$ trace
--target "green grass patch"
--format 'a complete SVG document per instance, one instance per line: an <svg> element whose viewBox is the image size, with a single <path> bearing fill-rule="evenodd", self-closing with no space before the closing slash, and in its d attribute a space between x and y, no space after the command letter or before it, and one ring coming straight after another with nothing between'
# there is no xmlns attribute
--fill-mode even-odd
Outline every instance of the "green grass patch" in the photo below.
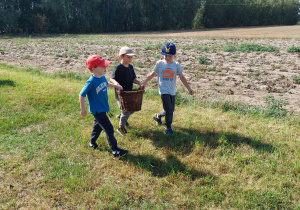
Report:
<svg viewBox="0 0 300 210"><path fill-rule="evenodd" d="M288 113L288 111L283 107L287 104L285 100L280 99L276 99L273 95L268 95L263 98L264 100L264 105L265 106L261 107L246 105L240 102L226 101L216 100L204 101L206 100L201 101L200 105L203 107L215 109L220 109L224 112L228 112L232 111L236 113L243 114L245 114L255 116L259 116L267 118L271 118L285 120L290 121L288 120L294 121L292 120L298 117L292 114L293 113ZM213 83L217 86L222 86L222 84L215 83Z"/></svg>
<svg viewBox="0 0 300 210"><path fill-rule="evenodd" d="M199 57L197 57L198 63L204 65L210 65L209 59L207 57L203 56Z"/></svg>
<svg viewBox="0 0 300 210"><path fill-rule="evenodd" d="M239 51L244 52L252 52L250 51L259 52L279 52L279 49L277 47L271 46L263 46L258 44L252 43L243 43L241 44L237 47L238 52Z"/></svg>
<svg viewBox="0 0 300 210"><path fill-rule="evenodd" d="M27 60L31 58L31 56L29 55L25 55L20 57L23 58L21 59Z"/></svg>
<svg viewBox="0 0 300 210"><path fill-rule="evenodd" d="M190 45L188 46L180 46L180 49L187 50L196 49L200 51L208 51L211 49L207 46L203 46L195 45Z"/></svg>
<svg viewBox="0 0 300 210"><path fill-rule="evenodd" d="M224 45L223 47L223 51L228 52L233 52L237 51L237 48L233 45L230 43L226 43L225 47Z"/></svg>
<svg viewBox="0 0 300 210"><path fill-rule="evenodd" d="M211 49L207 46L196 46L196 49L200 51L208 51Z"/></svg>
<svg viewBox="0 0 300 210"><path fill-rule="evenodd" d="M234 45L230 43L226 43L225 46L222 47L223 51L228 52L233 52L237 51L244 52L279 52L279 50L277 47L271 46L265 46L253 43L244 43L237 45L239 46L234 46Z"/></svg>
<svg viewBox="0 0 300 210"><path fill-rule="evenodd" d="M143 46L144 50L161 50L161 49L164 44L162 43L156 43L158 44L150 45L152 44L147 44Z"/></svg>
<svg viewBox="0 0 300 210"><path fill-rule="evenodd" d="M223 86L223 84L218 82L217 82L212 83L216 86Z"/></svg>
<svg viewBox="0 0 300 210"><path fill-rule="evenodd" d="M78 58L78 56L76 52L74 51L69 51L68 54L69 57L74 58Z"/></svg>
<svg viewBox="0 0 300 210"><path fill-rule="evenodd" d="M288 48L287 51L287 52L292 53L300 53L300 46L292 46Z"/></svg>
<svg viewBox="0 0 300 210"><path fill-rule="evenodd" d="M300 75L298 76L293 76L292 78L296 84L300 84Z"/></svg>
<svg viewBox="0 0 300 210"><path fill-rule="evenodd" d="M119 160L112 157L104 132L98 138L99 150L91 150L88 145L93 119L92 114L81 118L78 99L78 95L89 74L78 77L68 72L69 77L62 73L50 76L32 68L17 69L11 66L0 65L0 183L0 208L7 209L23 208L34 209L38 208L123 209L199 209L203 208L236 209L256 209L275 208L297 209L300 205L299 193L300 189L300 178L299 121L285 116L273 117L262 114L264 109L256 109L226 102L207 102L177 93L176 98L176 107L173 122L174 135L163 135L164 126L157 126L152 119L152 115L163 109L157 90L147 89L144 95L142 110L132 115L129 119L128 135L124 138L115 133L119 146L129 150L128 156ZM265 101L269 110L282 110L284 104L271 96ZM115 115L119 114L113 89L108 90L111 112ZM111 121L115 129L118 122L114 116Z"/></svg>

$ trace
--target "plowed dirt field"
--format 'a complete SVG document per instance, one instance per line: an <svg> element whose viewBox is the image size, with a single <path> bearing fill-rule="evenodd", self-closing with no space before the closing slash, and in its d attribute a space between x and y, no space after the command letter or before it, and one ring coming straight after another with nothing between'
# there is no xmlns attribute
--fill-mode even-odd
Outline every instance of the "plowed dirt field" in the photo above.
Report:
<svg viewBox="0 0 300 210"><path fill-rule="evenodd" d="M176 44L177 48L176 60L182 64L185 76L196 92L195 97L202 99L211 99L216 98L228 100L239 101L246 104L260 106L264 105L264 97L272 94L277 99L281 99L287 102L286 110L300 112L300 84L296 83L295 78L300 77L300 52L286 52L291 47L300 47L300 25L295 26L263 27L240 28L190 31L176 31L145 33L78 35L40 36L20 37L0 36L0 63L10 64L20 67L30 66L51 73L58 71L81 72L86 72L85 61L89 55L98 54L113 62L106 76L109 78L114 66L119 63L118 50L125 45L129 46L135 51L136 55L132 61L137 75L140 80L144 80L155 64L157 60L162 59L160 52L162 45L167 42L172 42ZM254 45L272 50L266 50L242 51L237 49L244 45L249 48ZM158 88L153 80L147 88ZM178 79L178 86L182 88L182 83Z"/></svg>

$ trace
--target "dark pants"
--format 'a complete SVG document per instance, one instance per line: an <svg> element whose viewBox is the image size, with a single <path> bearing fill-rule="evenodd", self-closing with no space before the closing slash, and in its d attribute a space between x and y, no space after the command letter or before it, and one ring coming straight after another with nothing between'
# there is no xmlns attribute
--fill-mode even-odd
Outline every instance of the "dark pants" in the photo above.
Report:
<svg viewBox="0 0 300 210"><path fill-rule="evenodd" d="M110 147L113 151L117 149L117 142L114 136L114 130L112 125L107 115L106 116L106 112L102 112L100 113L96 113L94 116L94 124L90 139L91 144L92 143L95 143L97 139L102 131L103 129L106 134L106 137L109 145Z"/></svg>
<svg viewBox="0 0 300 210"><path fill-rule="evenodd" d="M158 113L158 117L160 118L164 116L165 116L165 119L167 128L171 128L171 126L173 118L173 113L175 110L175 96L167 94L162 94L161 97L163 105L164 110Z"/></svg>

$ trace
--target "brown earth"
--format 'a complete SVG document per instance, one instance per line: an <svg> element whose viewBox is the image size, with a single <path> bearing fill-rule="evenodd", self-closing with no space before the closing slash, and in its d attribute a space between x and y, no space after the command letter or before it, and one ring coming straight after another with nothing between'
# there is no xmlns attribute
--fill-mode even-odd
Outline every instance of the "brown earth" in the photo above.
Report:
<svg viewBox="0 0 300 210"><path fill-rule="evenodd" d="M21 38L0 36L0 63L11 64L20 67L29 66L39 68L43 71L52 73L60 70L72 72L86 72L85 61L90 54L98 54L113 62L106 76L109 77L114 65L119 62L118 53L120 47L126 45L132 47L136 54L133 64L137 75L140 80L144 80L155 64L157 60L162 58L160 54L161 46L167 42L174 42L178 48L176 60L182 64L185 76L196 92L195 97L199 98L232 100L251 105L264 106L264 96L272 94L277 99L281 99L287 102L285 108L291 111L300 112L300 85L295 83L292 77L300 77L300 53L287 53L287 48L294 46L300 47L300 25L294 26L264 27L214 29L212 30L181 31L142 33L132 33L96 35L64 35L58 36ZM237 51L233 52L225 52L222 47L229 43L235 46L244 43L253 43L265 46L277 47L280 52L252 52L246 53ZM207 64L200 64L200 59L205 59ZM156 88L154 80L148 86ZM178 79L178 87L183 85ZM203 51L204 46L209 50Z"/></svg>

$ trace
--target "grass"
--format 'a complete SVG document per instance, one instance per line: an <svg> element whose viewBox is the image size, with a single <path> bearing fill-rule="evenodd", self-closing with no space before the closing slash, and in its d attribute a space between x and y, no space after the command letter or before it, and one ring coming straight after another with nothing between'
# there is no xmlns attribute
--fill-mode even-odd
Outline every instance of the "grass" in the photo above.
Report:
<svg viewBox="0 0 300 210"><path fill-rule="evenodd" d="M202 51L208 51L211 49L209 47L205 46L198 46L197 44L196 48L197 50Z"/></svg>
<svg viewBox="0 0 300 210"><path fill-rule="evenodd" d="M300 46L292 46L288 48L287 51L287 52L292 53L300 53Z"/></svg>
<svg viewBox="0 0 300 210"><path fill-rule="evenodd" d="M206 65L210 65L209 59L207 57L203 56L199 57L197 57L198 63L201 64Z"/></svg>
<svg viewBox="0 0 300 210"><path fill-rule="evenodd" d="M202 52L207 51L208 51L211 49L207 46L203 46L195 45L191 45L187 46L180 46L180 49L187 50L195 49L199 51L204 51Z"/></svg>
<svg viewBox="0 0 300 210"><path fill-rule="evenodd" d="M300 209L299 193L300 189L300 178L299 121L289 118L276 118L255 114L244 113L234 110L229 104L220 106L202 102L180 94L176 96L176 107L173 126L176 135L168 136L163 134L164 127L157 126L151 122L151 116L162 108L157 91L147 89L143 99L143 109L130 117L130 133L125 137L116 136L120 147L128 149L130 154L126 158L116 159L112 157L104 134L101 134L97 142L101 149L93 151L87 147L93 119L90 114L84 118L80 116L78 95L88 75L79 78L57 75L49 76L31 68L17 69L11 66L0 65L0 198L0 209L30 208L53 209L57 208L72 209L190 209L212 208L232 209ZM119 113L114 96L113 89L109 89L109 102L113 115ZM118 122L113 117L111 121L116 129ZM270 98L270 105L274 99Z"/></svg>
<svg viewBox="0 0 300 210"><path fill-rule="evenodd" d="M240 44L237 46L235 46L230 43L226 43L224 47L223 45L223 51L228 52L233 52L237 51L244 52L279 52L279 49L277 47L271 46L265 46L253 43L244 43Z"/></svg>
<svg viewBox="0 0 300 210"><path fill-rule="evenodd" d="M296 76L293 76L292 78L296 84L300 84L300 75Z"/></svg>
<svg viewBox="0 0 300 210"><path fill-rule="evenodd" d="M217 82L212 83L216 86L223 86L223 84L218 82Z"/></svg>
<svg viewBox="0 0 300 210"><path fill-rule="evenodd" d="M156 43L158 44L150 45L152 44L147 44L143 46L144 50L160 50L161 48L164 44L162 43Z"/></svg>
<svg viewBox="0 0 300 210"><path fill-rule="evenodd" d="M233 52L237 51L237 48L230 43L226 43L225 47L224 45L223 47L223 51L228 52Z"/></svg>
<svg viewBox="0 0 300 210"><path fill-rule="evenodd" d="M285 101L281 99L277 99L271 94L272 95L268 95L263 98L265 103L264 107L259 107L246 105L239 102L225 101L210 101L208 102L202 101L201 106L205 107L216 108L220 109L225 112L233 111L240 114L245 114L255 116L260 116L268 118L269 117L280 119L291 120L295 117L292 113L288 113L288 111L283 107L286 105L286 101ZM221 86L223 85L215 82L214 84L217 86Z"/></svg>
<svg viewBox="0 0 300 210"><path fill-rule="evenodd" d="M25 55L20 57L25 60L32 58L31 57L30 55L29 55Z"/></svg>

